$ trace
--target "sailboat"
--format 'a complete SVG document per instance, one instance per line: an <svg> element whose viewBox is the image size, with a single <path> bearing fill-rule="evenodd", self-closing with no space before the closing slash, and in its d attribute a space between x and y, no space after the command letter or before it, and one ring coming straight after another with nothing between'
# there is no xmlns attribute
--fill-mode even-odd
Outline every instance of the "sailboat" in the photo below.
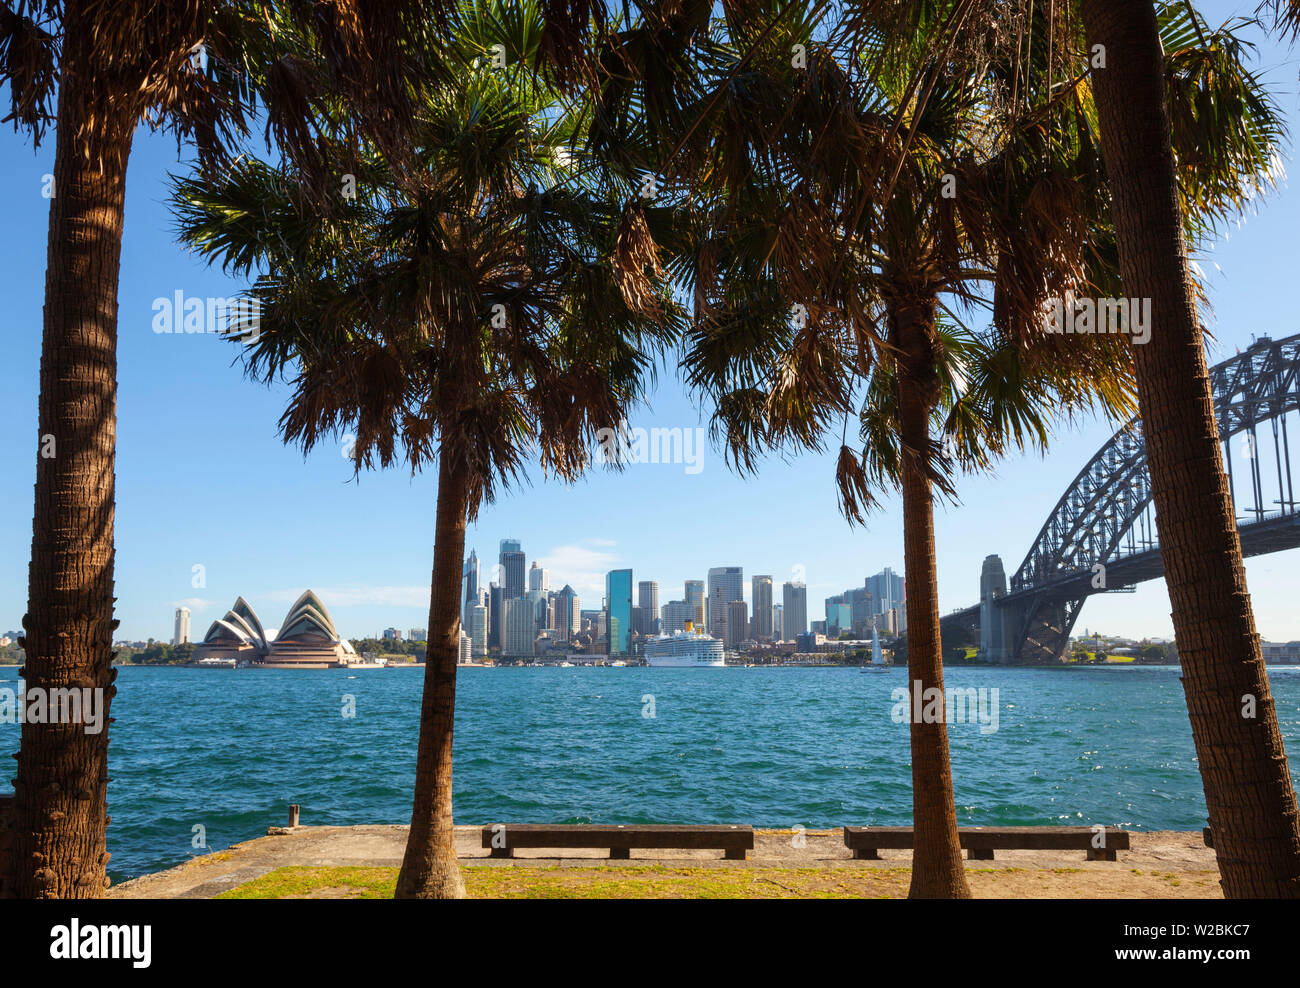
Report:
<svg viewBox="0 0 1300 988"><path fill-rule="evenodd" d="M884 664L881 651L878 634L878 630L873 625L873 639L872 660L870 665L862 665L859 670L862 675L871 672L878 672L887 671L889 667Z"/></svg>

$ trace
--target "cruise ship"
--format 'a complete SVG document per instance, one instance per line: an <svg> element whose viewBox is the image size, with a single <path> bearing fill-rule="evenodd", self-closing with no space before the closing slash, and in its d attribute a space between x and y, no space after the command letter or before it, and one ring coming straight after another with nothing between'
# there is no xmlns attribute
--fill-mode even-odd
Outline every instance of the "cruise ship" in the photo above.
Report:
<svg viewBox="0 0 1300 988"><path fill-rule="evenodd" d="M647 665L657 667L720 667L725 665L723 641L694 631L692 622L687 622L685 631L649 639L644 646L644 657Z"/></svg>

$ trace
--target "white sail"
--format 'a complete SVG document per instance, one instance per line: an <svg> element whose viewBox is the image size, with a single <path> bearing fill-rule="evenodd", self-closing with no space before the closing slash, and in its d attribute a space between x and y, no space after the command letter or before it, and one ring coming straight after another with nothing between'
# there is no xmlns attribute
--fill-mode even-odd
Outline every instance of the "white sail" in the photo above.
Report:
<svg viewBox="0 0 1300 988"><path fill-rule="evenodd" d="M872 665L883 665L883 661L881 651L878 635L878 631L873 625L873 638Z"/></svg>

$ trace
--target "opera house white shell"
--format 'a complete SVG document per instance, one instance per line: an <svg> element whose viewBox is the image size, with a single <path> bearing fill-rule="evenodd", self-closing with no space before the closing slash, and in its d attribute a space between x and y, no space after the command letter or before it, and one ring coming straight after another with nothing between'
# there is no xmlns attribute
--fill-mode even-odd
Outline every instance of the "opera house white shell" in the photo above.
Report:
<svg viewBox="0 0 1300 988"><path fill-rule="evenodd" d="M356 664L359 660L350 643L340 637L326 608L312 590L306 590L290 609L273 641L268 642L264 628L250 605L240 596L224 617L213 622L201 642L196 645L192 661L232 659L241 664L289 668L326 668Z"/></svg>

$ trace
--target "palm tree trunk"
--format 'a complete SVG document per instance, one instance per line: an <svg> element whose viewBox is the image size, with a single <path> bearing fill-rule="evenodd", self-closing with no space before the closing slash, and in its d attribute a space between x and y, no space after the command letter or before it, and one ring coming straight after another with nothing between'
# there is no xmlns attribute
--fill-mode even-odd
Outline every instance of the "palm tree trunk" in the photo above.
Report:
<svg viewBox="0 0 1300 988"><path fill-rule="evenodd" d="M1082 13L1089 46L1104 45L1106 68L1092 71L1103 149L1112 190L1123 281L1130 296L1151 299L1153 321L1149 343L1132 347L1164 566L1190 717L1224 892L1229 897L1300 897L1300 817L1247 590L1238 532L1224 469L1201 331L1193 298L1164 98L1163 57L1152 3L1129 0L1083 0Z"/></svg>
<svg viewBox="0 0 1300 988"><path fill-rule="evenodd" d="M65 58L60 85L53 195L49 219L39 406L39 436L28 610L23 620L26 663L22 674L28 698L57 689L102 691L102 731L88 734L83 723L23 723L17 764L11 865L13 894L21 898L94 898L107 889L106 813L108 713L113 694L114 516L117 301L126 173L134 120L115 118L109 106L89 115L94 70L70 53Z"/></svg>
<svg viewBox="0 0 1300 988"><path fill-rule="evenodd" d="M431 598L414 801L410 832L396 888L396 898L464 898L466 894L455 849L452 798L453 732L460 624L460 589L469 497L469 471L445 452L440 459Z"/></svg>
<svg viewBox="0 0 1300 988"><path fill-rule="evenodd" d="M938 360L934 300L890 303L890 340L900 350L898 380L900 429L903 450L902 481L911 747L915 835L910 898L969 898L958 833L946 724L942 715L937 722L923 723L924 698L934 689L942 697L944 688L935 553L932 487L928 472L931 417L939 397Z"/></svg>

